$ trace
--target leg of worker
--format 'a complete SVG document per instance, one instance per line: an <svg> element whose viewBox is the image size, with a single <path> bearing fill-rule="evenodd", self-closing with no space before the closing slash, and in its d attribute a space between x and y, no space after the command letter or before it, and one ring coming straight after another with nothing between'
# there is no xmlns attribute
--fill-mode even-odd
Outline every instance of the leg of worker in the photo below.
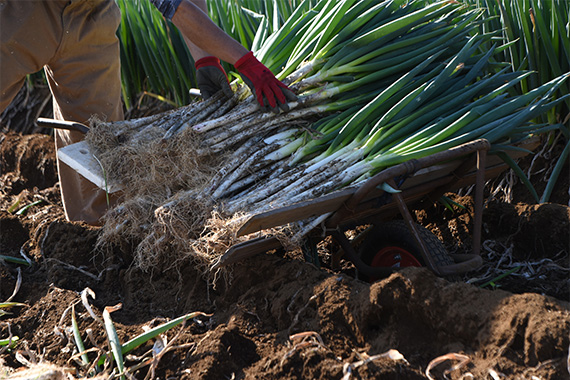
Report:
<svg viewBox="0 0 570 380"><path fill-rule="evenodd" d="M5 0L0 8L0 113L7 108L24 83L26 76L40 70L54 55L59 45L62 32L61 19L61 14L68 1L33 1Z"/></svg>
<svg viewBox="0 0 570 380"><path fill-rule="evenodd" d="M72 1L63 13L63 23L64 33L61 45L55 57L46 67L47 78L54 97L54 116L58 119L86 123L93 116L109 121L122 120L123 116L121 97L119 43L115 33L120 22L120 12L114 0L90 0L88 1ZM58 159L58 166L63 204L67 219L97 225L108 208L106 193ZM78 132L60 130L56 131L56 147L59 148L80 141L84 136Z"/></svg>

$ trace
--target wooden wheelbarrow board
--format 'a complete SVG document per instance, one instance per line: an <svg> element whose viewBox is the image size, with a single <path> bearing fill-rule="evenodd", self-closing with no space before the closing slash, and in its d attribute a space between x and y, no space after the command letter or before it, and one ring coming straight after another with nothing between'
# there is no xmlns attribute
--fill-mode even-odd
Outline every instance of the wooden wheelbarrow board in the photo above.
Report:
<svg viewBox="0 0 570 380"><path fill-rule="evenodd" d="M107 181L103 168L97 158L91 152L86 141L82 141L58 149L58 158L87 179L102 189L110 193L114 193L121 190L121 185Z"/></svg>
<svg viewBox="0 0 570 380"><path fill-rule="evenodd" d="M80 142L68 145L58 149L57 153L59 160L69 166L90 181L109 193L113 193L120 190L121 186L117 184L108 183L103 168L97 158L92 154L86 141L80 141ZM39 127L68 130L79 132L85 134L89 131L89 127L84 124L76 122L51 119L47 118L39 118L35 121Z"/></svg>

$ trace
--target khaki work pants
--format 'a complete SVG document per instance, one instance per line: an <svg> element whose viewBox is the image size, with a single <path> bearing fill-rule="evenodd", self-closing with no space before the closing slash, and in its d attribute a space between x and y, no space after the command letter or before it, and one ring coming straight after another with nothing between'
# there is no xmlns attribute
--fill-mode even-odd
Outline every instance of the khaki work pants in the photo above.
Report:
<svg viewBox="0 0 570 380"><path fill-rule="evenodd" d="M93 116L109 121L123 120L121 96L119 43L115 33L120 22L120 12L114 0L31 0L0 0L0 113L8 106L24 83L26 75L39 71L43 66L53 97L54 115L56 119L86 123ZM83 221L96 226L108 208L104 192L58 159L58 169L62 199L67 219L73 221ZM56 130L55 143L58 148L80 141L84 136L78 132Z"/></svg>

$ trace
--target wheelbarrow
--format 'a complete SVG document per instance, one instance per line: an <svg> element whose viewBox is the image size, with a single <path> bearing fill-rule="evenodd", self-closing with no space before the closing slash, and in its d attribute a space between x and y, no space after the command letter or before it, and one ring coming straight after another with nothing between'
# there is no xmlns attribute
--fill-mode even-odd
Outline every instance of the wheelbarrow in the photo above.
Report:
<svg viewBox="0 0 570 380"><path fill-rule="evenodd" d="M359 187L341 190L313 199L251 216L239 230L236 236L244 236L275 227L320 216L326 217L315 229L306 235L304 247L305 258L312 262L316 256L315 243L330 235L341 248L332 254L332 267L337 269L342 258L353 263L360 277L371 280L385 277L404 266L426 266L438 276L454 276L476 269L483 263L480 254L482 229L483 195L485 180L496 177L508 167L500 158L486 153L491 149L488 140L480 139L423 158L410 160L386 169L373 176ZM443 194L475 183L473 226L472 238L473 242L472 253L449 255L441 241L427 229L414 222L409 209L426 201L432 202L440 198ZM235 263L255 255L283 248L281 242L274 236L262 235L231 246L214 265L215 269ZM350 229L364 225L370 226L358 237L350 241L345 232ZM528 151L538 146L538 137L518 145ZM511 158L516 159L526 154L523 150L510 153ZM385 184L389 185L392 190L386 190ZM401 219L393 220L399 214ZM357 253L356 244L361 248Z"/></svg>
<svg viewBox="0 0 570 380"><path fill-rule="evenodd" d="M494 178L509 167L502 160L495 156L486 157L491 146L487 140L480 139L418 159L413 159L386 169L369 179L359 187L341 190L313 199L251 216L237 232L237 237L258 233L262 235L231 246L214 264L215 269L243 260L257 254L283 248L282 243L274 236L260 233L264 230L321 216L322 222L307 234L303 246L305 258L317 265L316 243L329 235L341 248L332 254L332 267L337 269L342 258L352 261L361 278L371 280L384 277L404 266L426 266L436 274L442 276L458 275L478 268L482 263L480 252L481 243L484 183L487 179ZM472 253L449 255L441 241L427 229L414 222L409 208L439 199L443 194L475 183L473 237ZM105 182L100 168L90 155L86 146L81 142L62 148L58 152L62 160L99 186L104 186ZM48 119L39 119L38 124L45 127L87 131L87 127L78 123L61 122ZM534 137L516 145L521 149L511 151L509 155L513 159L520 158L537 147L540 138ZM350 241L344 231L364 225L370 226L356 238ZM387 191L383 185L388 185L393 191ZM393 220L400 213L401 219ZM118 189L106 189L112 193ZM357 253L356 244L360 247Z"/></svg>

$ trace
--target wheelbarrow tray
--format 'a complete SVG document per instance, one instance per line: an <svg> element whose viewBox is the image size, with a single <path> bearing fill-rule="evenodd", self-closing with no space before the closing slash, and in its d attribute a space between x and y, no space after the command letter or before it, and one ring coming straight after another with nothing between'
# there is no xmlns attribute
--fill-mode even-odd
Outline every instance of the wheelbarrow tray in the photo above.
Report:
<svg viewBox="0 0 570 380"><path fill-rule="evenodd" d="M280 248L281 244L277 238L263 234L263 230L305 220L329 213L332 213L325 222L327 228L343 230L349 227L393 218L399 211L399 207L392 199L391 195L377 186L382 183L394 180L407 206L413 206L426 199L434 201L446 192L453 191L475 183L478 171L476 152L489 150L490 146L486 140L477 140L454 148L419 159L408 161L384 170L368 180L362 186L343 189L317 198L278 208L251 216L237 232L237 236L251 235L250 239L232 246L221 256L215 266L216 268L237 262L257 254ZM485 180L495 178L510 167L496 155L489 155L484 165L479 171ZM509 150L509 156L516 160L526 155L538 147L540 139L535 137L515 145L522 150Z"/></svg>

